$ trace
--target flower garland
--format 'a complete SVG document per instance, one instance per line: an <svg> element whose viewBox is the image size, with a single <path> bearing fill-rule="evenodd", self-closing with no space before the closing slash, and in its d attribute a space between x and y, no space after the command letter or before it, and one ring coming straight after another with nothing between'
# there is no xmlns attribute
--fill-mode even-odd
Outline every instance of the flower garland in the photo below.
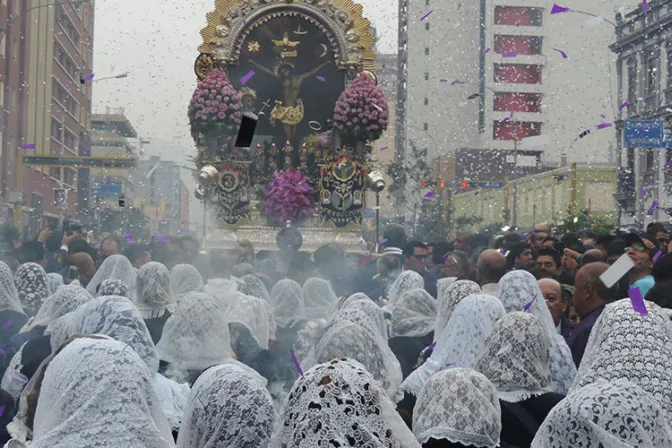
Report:
<svg viewBox="0 0 672 448"><path fill-rule="evenodd" d="M341 138L346 141L370 141L377 140L388 127L389 113L388 105L383 93L369 76L361 74L342 92L336 103L334 114L334 128L339 131Z"/></svg>
<svg viewBox="0 0 672 448"><path fill-rule="evenodd" d="M312 214L314 205L313 197L314 189L310 184L309 179L298 170L293 169L286 171L275 171L273 180L268 186L266 190L264 203L265 215L270 219L278 224L285 224L287 220L295 223Z"/></svg>
<svg viewBox="0 0 672 448"><path fill-rule="evenodd" d="M235 133L240 125L242 116L241 111L242 105L240 95L233 87L224 73L218 69L213 69L196 88L189 105L188 114L192 131L223 130L230 134Z"/></svg>

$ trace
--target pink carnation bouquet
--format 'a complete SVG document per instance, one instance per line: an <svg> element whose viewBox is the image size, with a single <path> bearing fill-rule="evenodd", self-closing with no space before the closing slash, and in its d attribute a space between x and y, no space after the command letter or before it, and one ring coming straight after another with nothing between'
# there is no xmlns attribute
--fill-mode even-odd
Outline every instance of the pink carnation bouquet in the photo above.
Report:
<svg viewBox="0 0 672 448"><path fill-rule="evenodd" d="M240 95L233 87L224 73L218 69L214 69L198 85L194 92L188 108L188 116L193 131L222 130L232 134L236 132L240 125L242 116L241 111L242 105Z"/></svg>
<svg viewBox="0 0 672 448"><path fill-rule="evenodd" d="M334 114L334 127L344 141L376 141L388 127L389 111L386 100L383 93L369 76L361 74L342 92L336 103Z"/></svg>
<svg viewBox="0 0 672 448"><path fill-rule="evenodd" d="M278 171L274 173L274 177L272 181L268 186L266 191L264 204L265 214L268 218L279 224L285 224L287 220L295 223L312 214L314 205L313 196L314 190L310 183L309 179L298 170L293 169L286 171Z"/></svg>

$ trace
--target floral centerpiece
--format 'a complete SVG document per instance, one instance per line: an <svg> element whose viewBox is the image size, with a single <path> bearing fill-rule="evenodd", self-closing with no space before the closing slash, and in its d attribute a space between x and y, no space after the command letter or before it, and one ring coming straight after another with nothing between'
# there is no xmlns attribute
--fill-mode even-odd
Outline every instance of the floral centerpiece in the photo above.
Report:
<svg viewBox="0 0 672 448"><path fill-rule="evenodd" d="M231 135L235 134L240 125L242 116L241 111L242 105L240 96L223 72L214 68L196 88L189 105L188 112L192 132L201 132L219 130L226 134Z"/></svg>
<svg viewBox="0 0 672 448"><path fill-rule="evenodd" d="M333 127L338 131L342 140L348 142L377 140L388 127L389 113L387 102L382 91L375 84L371 77L361 74L342 92L335 105Z"/></svg>
<svg viewBox="0 0 672 448"><path fill-rule="evenodd" d="M314 204L313 196L314 190L310 183L308 178L296 169L286 171L278 171L274 173L274 177L272 181L268 186L266 190L264 203L265 215L271 220L278 224L282 225L289 221L296 223L303 218L312 215Z"/></svg>

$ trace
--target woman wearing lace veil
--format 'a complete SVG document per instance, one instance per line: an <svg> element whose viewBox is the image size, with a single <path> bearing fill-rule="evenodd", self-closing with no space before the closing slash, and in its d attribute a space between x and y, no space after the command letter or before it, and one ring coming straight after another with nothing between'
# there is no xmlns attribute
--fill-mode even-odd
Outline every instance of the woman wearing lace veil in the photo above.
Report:
<svg viewBox="0 0 672 448"><path fill-rule="evenodd" d="M127 286L133 296L136 290L136 280L137 274L135 269L127 258L121 255L112 255L106 259L98 269L93 277L87 286L87 290L93 297L98 295L100 285L106 280L111 279L115 279L123 281Z"/></svg>
<svg viewBox="0 0 672 448"><path fill-rule="evenodd" d="M163 264L155 262L150 262L140 268L137 275L137 288L136 305L145 322L155 344L159 342L165 324L177 305L172 293L170 272Z"/></svg>
<svg viewBox="0 0 672 448"><path fill-rule="evenodd" d="M262 280L254 275L248 275L250 274L244 276L240 279L240 283L237 289L243 294L265 300L265 301L270 302L270 297L267 289Z"/></svg>
<svg viewBox="0 0 672 448"><path fill-rule="evenodd" d="M204 284L202 276L197 269L193 266L185 264L179 264L172 268L170 272L171 276L171 286L175 298L178 304L187 294L204 291Z"/></svg>
<svg viewBox="0 0 672 448"><path fill-rule="evenodd" d="M55 293L59 287L64 286L64 281L62 275L55 273L49 273L45 276L47 276L47 284L48 290L50 295Z"/></svg>
<svg viewBox="0 0 672 448"><path fill-rule="evenodd" d="M468 296L473 294L477 294L481 292L480 286L474 282L469 280L460 280L451 284L444 289L439 288L437 314L434 329L434 339L436 342L448 323L455 308L459 302Z"/></svg>
<svg viewBox="0 0 672 448"><path fill-rule="evenodd" d="M324 319L328 317L336 304L338 299L329 281L315 277L307 279L303 287L303 293L305 304L306 315L308 319Z"/></svg>
<svg viewBox="0 0 672 448"><path fill-rule="evenodd" d="M536 317L546 330L550 343L550 385L552 390L563 395L567 393L576 375L576 367L573 361L572 354L563 337L558 333L551 314L540 290L536 279L528 271L516 270L506 274L499 282L498 296L502 302L507 312L523 311L529 303L528 312Z"/></svg>
<svg viewBox="0 0 672 448"><path fill-rule="evenodd" d="M272 317L269 303L262 299L252 296L240 295L232 305L227 308L226 314L228 321L232 347L239 360L244 363L246 359L256 356L260 349L268 349L270 340L275 338L275 324Z"/></svg>
<svg viewBox="0 0 672 448"><path fill-rule="evenodd" d="M500 446L500 435L502 427L500 407L495 386L483 375L473 370L465 368L450 368L436 374L427 380L419 395L413 418L413 431L423 448L468 447L494 448Z"/></svg>
<svg viewBox="0 0 672 448"><path fill-rule="evenodd" d="M178 448L218 448L222 447L249 448L266 448L270 439L276 416L271 397L265 387L266 381L257 374L234 364L226 364L209 368L196 381L190 395L183 422L180 429L177 444Z"/></svg>
<svg viewBox="0 0 672 448"><path fill-rule="evenodd" d="M297 332L302 328L306 321L305 303L302 288L298 283L290 279L282 279L273 288L271 292L271 303L274 319L278 327L276 339L284 345L290 348L296 341Z"/></svg>
<svg viewBox="0 0 672 448"><path fill-rule="evenodd" d="M22 307L11 270L6 263L0 261L0 346L7 344L12 337L17 334L26 323L28 319Z"/></svg>
<svg viewBox="0 0 672 448"><path fill-rule="evenodd" d="M40 308L43 302L49 295L47 283L46 273L42 267L35 263L25 263L19 267L16 277L16 287L18 294L19 300L25 313L29 317L33 317Z"/></svg>
<svg viewBox="0 0 672 448"><path fill-rule="evenodd" d="M128 289L128 286L123 281L115 279L107 279L102 282L98 290L97 297L118 296L123 297L131 299L131 295Z"/></svg>
<svg viewBox="0 0 672 448"><path fill-rule="evenodd" d="M401 297L403 293L416 289L424 289L424 280L417 272L409 270L401 272L401 273L392 284L389 291L388 299L388 303L392 304Z"/></svg>
<svg viewBox="0 0 672 448"><path fill-rule="evenodd" d="M669 425L669 414L664 411L657 400L632 382L622 379L612 381L600 380L574 391L551 411L539 429L532 443L532 448L564 448L574 446L590 447L649 448L668 447L672 446L672 431Z"/></svg>
<svg viewBox="0 0 672 448"><path fill-rule="evenodd" d="M354 309L362 311L368 316L383 339L387 340L389 336L388 327L383 309L374 302L368 298L365 294L361 294L362 298L348 301L343 307L342 309ZM355 293L351 298L358 296Z"/></svg>
<svg viewBox="0 0 672 448"><path fill-rule="evenodd" d="M486 340L483 351L474 369L483 374L495 385L502 410L502 442L517 446L529 446L538 427L550 411L564 396L551 391L549 380L549 343L547 334L543 326L536 317L531 314L522 312L514 312L506 315L497 321L491 334Z"/></svg>
<svg viewBox="0 0 672 448"><path fill-rule="evenodd" d="M367 370L357 361L345 359L334 359L311 368L295 383L278 419L268 448L281 448L285 447L310 448L321 446L342 446L404 448L421 448L419 443L396 412L386 392Z"/></svg>

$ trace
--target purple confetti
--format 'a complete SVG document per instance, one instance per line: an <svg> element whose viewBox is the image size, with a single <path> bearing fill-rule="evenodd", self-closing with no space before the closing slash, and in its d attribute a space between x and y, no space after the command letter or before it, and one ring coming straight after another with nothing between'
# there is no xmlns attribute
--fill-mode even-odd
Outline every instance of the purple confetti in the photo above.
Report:
<svg viewBox="0 0 672 448"><path fill-rule="evenodd" d="M503 119L504 122L508 121L512 119L514 115L514 111L511 111L509 116Z"/></svg>
<svg viewBox="0 0 672 448"><path fill-rule="evenodd" d="M446 83L449 81L446 79L441 79L440 82L442 83Z"/></svg>
<svg viewBox="0 0 672 448"><path fill-rule="evenodd" d="M656 261L663 255L663 251L659 249L652 259L652 261Z"/></svg>
<svg viewBox="0 0 672 448"><path fill-rule="evenodd" d="M537 296L537 294L535 294L535 295L531 301L524 306L523 312L527 312L529 310L536 300Z"/></svg>
<svg viewBox="0 0 672 448"><path fill-rule="evenodd" d="M598 130L612 127L613 125L613 123L601 123L597 125L597 128Z"/></svg>
<svg viewBox="0 0 672 448"><path fill-rule="evenodd" d="M648 192L646 188L642 188L640 191L640 192L644 197L648 196Z"/></svg>
<svg viewBox="0 0 672 448"><path fill-rule="evenodd" d="M36 145L34 144L22 144L20 147L20 149L25 150L32 149L36 149Z"/></svg>
<svg viewBox="0 0 672 448"><path fill-rule="evenodd" d="M649 6L647 2L647 0L642 0L642 7L643 11L648 11L650 10Z"/></svg>
<svg viewBox="0 0 672 448"><path fill-rule="evenodd" d="M85 82L93 80L93 78L96 76L94 75L96 74L92 73L87 75L81 78Z"/></svg>
<svg viewBox="0 0 672 448"><path fill-rule="evenodd" d="M667 169L671 166L672 166L672 160L668 161L665 165L664 168Z"/></svg>
<svg viewBox="0 0 672 448"><path fill-rule="evenodd" d="M386 64L384 62L382 65L382 69L385 69L386 68Z"/></svg>
<svg viewBox="0 0 672 448"><path fill-rule="evenodd" d="M256 74L254 70L250 70L247 74L240 78L241 85L243 85L243 86Z"/></svg>
<svg viewBox="0 0 672 448"><path fill-rule="evenodd" d="M158 242L168 244L170 244L170 240L169 239L165 237L157 236L156 238L155 236L155 241Z"/></svg>
<svg viewBox="0 0 672 448"><path fill-rule="evenodd" d="M379 244L382 245L388 242L388 239L382 238L381 240L380 238Z"/></svg>
<svg viewBox="0 0 672 448"><path fill-rule="evenodd" d="M512 58L517 56L517 53L515 52L505 52L501 53L501 56L505 58Z"/></svg>
<svg viewBox="0 0 672 448"><path fill-rule="evenodd" d="M453 85L460 83L458 84L462 84L462 81L458 80L454 80L451 84L451 86L455 86Z"/></svg>
<svg viewBox="0 0 672 448"><path fill-rule="evenodd" d="M134 240L131 234L127 234L125 235L125 239L129 244L133 244L134 242Z"/></svg>
<svg viewBox="0 0 672 448"><path fill-rule="evenodd" d="M656 200L654 200L649 208L647 212L647 215L653 215L654 212L657 207L658 209L659 202Z"/></svg>
<svg viewBox="0 0 672 448"><path fill-rule="evenodd" d="M426 19L432 14L433 10L430 10L429 12L420 18L420 21L424 21Z"/></svg>
<svg viewBox="0 0 672 448"><path fill-rule="evenodd" d="M463 3L458 3L458 5L457 9L459 10L461 8L462 4Z"/></svg>
<svg viewBox="0 0 672 448"><path fill-rule="evenodd" d="M602 114L601 113L601 118L606 119L606 115Z"/></svg>
<svg viewBox="0 0 672 448"><path fill-rule="evenodd" d="M634 188L633 183L632 185L631 183L627 185L627 188L630 190L634 190Z"/></svg>
<svg viewBox="0 0 672 448"><path fill-rule="evenodd" d="M3 329L7 329L9 328L13 325L14 321L13 320L9 320L3 325Z"/></svg>
<svg viewBox="0 0 672 448"><path fill-rule="evenodd" d="M325 78L322 76L316 76L317 79L322 82L325 82Z"/></svg>
<svg viewBox="0 0 672 448"><path fill-rule="evenodd" d="M433 350L437 344L437 341L434 342L427 347L427 350Z"/></svg>
<svg viewBox="0 0 672 448"><path fill-rule="evenodd" d="M385 146L379 149L382 150L380 151L384 150L388 148L389 147Z"/></svg>
<svg viewBox="0 0 672 448"><path fill-rule="evenodd" d="M620 105L619 108L619 113L623 109L629 106L629 101L626 101Z"/></svg>
<svg viewBox="0 0 672 448"><path fill-rule="evenodd" d="M504 249L500 249L499 251L502 255L506 252L505 251Z"/></svg>
<svg viewBox="0 0 672 448"><path fill-rule="evenodd" d="M18 375L12 373L11 378L21 383L22 384L24 384L28 382L26 379Z"/></svg>
<svg viewBox="0 0 672 448"><path fill-rule="evenodd" d="M555 14L564 13L569 11L569 8L560 6L554 3L552 8L550 14Z"/></svg>
<svg viewBox="0 0 672 448"><path fill-rule="evenodd" d="M449 363L444 366L447 367L453 366L456 364L454 363Z"/></svg>
<svg viewBox="0 0 672 448"><path fill-rule="evenodd" d="M635 287L628 290L628 294L631 300L632 305L634 310L642 316L648 316L648 312L642 295L639 287Z"/></svg>
<svg viewBox="0 0 672 448"><path fill-rule="evenodd" d="M3 416L6 409L6 405L2 405L1 407L0 405L0 417L2 417L2 414Z"/></svg>
<svg viewBox="0 0 672 448"><path fill-rule="evenodd" d="M485 54L486 54L490 51L490 47L489 47L483 50L484 55Z"/></svg>
<svg viewBox="0 0 672 448"><path fill-rule="evenodd" d="M425 198L429 198L433 197L435 193L430 191L431 192L427 192L424 196Z"/></svg>
<svg viewBox="0 0 672 448"><path fill-rule="evenodd" d="M290 348L291 357L297 371L300 375L302 377L304 377L304 374L302 370L299 362L295 355L295 354L292 348Z"/></svg>
<svg viewBox="0 0 672 448"><path fill-rule="evenodd" d="M562 50L555 48L553 48L553 50L559 52L561 56L565 59L568 59L568 55Z"/></svg>

